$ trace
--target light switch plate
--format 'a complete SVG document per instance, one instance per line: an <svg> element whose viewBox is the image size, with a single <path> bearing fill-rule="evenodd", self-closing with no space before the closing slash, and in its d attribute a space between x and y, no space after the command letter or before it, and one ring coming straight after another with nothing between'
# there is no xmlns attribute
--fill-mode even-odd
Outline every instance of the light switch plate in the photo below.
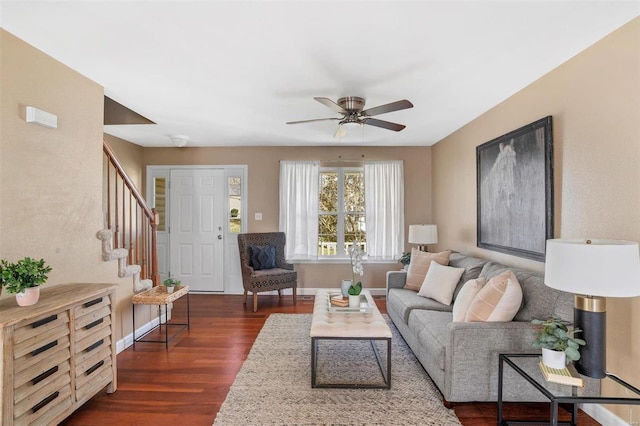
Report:
<svg viewBox="0 0 640 426"><path fill-rule="evenodd" d="M262 213L255 213L255 220L262 220Z"/></svg>

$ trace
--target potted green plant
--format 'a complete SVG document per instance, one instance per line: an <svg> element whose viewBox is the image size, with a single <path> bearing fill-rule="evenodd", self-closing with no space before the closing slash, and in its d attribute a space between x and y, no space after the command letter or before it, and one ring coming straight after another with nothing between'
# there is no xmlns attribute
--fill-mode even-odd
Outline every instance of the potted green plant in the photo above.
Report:
<svg viewBox="0 0 640 426"><path fill-rule="evenodd" d="M175 287L180 285L181 281L174 278L169 277L163 281L163 283L166 287L167 293L173 293Z"/></svg>
<svg viewBox="0 0 640 426"><path fill-rule="evenodd" d="M560 369L565 368L568 361L576 361L580 359L579 346L587 344L584 340L575 337L575 334L583 331L578 328L569 328L570 323L557 317L553 317L546 320L533 319L531 322L535 330L535 338L533 342L533 347L542 349L542 355L543 363L549 367Z"/></svg>
<svg viewBox="0 0 640 426"><path fill-rule="evenodd" d="M39 286L45 283L47 279L47 275L52 269L43 259L37 260L26 257L14 263L9 263L4 259L0 261L0 287L6 288L7 292L16 295L16 300L19 306L29 306L35 304L39 299Z"/></svg>
<svg viewBox="0 0 640 426"><path fill-rule="evenodd" d="M407 269L410 263L411 259L411 252L404 252L398 261L400 263L403 265L404 269Z"/></svg>

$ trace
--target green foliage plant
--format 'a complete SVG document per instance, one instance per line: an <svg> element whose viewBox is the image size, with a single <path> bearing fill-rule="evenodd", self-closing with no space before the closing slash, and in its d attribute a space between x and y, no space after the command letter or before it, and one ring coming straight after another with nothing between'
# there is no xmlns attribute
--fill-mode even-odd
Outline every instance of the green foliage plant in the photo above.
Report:
<svg viewBox="0 0 640 426"><path fill-rule="evenodd" d="M411 256L411 252L404 252L398 261L400 263L405 266L410 264Z"/></svg>
<svg viewBox="0 0 640 426"><path fill-rule="evenodd" d="M27 257L14 263L10 263L3 259L0 262L0 287L5 287L8 293L22 293L25 289L39 286L45 283L47 279L47 274L53 269L47 265L43 259L37 260Z"/></svg>
<svg viewBox="0 0 640 426"><path fill-rule="evenodd" d="M163 282L164 285L168 287L172 287L177 286L181 284L181 281L171 277L166 279Z"/></svg>
<svg viewBox="0 0 640 426"><path fill-rule="evenodd" d="M536 348L544 348L552 350L565 352L567 360L572 361L576 361L580 359L579 346L587 344L584 340L575 337L575 334L583 330L576 328L569 329L569 322L556 317L553 317L546 320L541 320L535 319L531 321L535 331L535 338L532 345Z"/></svg>
<svg viewBox="0 0 640 426"><path fill-rule="evenodd" d="M360 294L362 290L362 286L361 282L356 283L358 284L353 285L353 284L349 287L348 292L349 295L354 296L358 295Z"/></svg>

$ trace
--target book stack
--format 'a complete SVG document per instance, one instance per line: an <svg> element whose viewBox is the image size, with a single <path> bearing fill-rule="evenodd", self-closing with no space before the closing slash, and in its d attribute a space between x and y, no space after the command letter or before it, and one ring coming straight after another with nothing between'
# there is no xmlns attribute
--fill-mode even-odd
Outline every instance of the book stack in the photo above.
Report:
<svg viewBox="0 0 640 426"><path fill-rule="evenodd" d="M540 360L539 364L542 372L544 376L547 381L557 383L569 385L576 386L584 387L584 381L576 370L572 363L566 367L562 369L557 369L551 368L547 366Z"/></svg>
<svg viewBox="0 0 640 426"><path fill-rule="evenodd" d="M343 307L348 307L349 303L349 302L348 298L344 298L344 297L340 295L341 296L335 296L331 297L331 304L332 306Z"/></svg>

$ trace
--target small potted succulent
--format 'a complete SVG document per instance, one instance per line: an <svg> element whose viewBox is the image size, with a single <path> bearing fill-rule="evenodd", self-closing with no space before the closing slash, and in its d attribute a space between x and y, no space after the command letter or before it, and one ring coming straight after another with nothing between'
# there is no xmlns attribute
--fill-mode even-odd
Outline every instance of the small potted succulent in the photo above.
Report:
<svg viewBox="0 0 640 426"><path fill-rule="evenodd" d="M553 317L546 320L533 319L531 322L535 330L535 338L533 342L533 347L542 349L542 359L544 364L551 368L561 369L565 368L568 361L576 361L580 359L579 346L587 343L583 340L575 337L575 334L583 331L578 328L569 329L569 322L556 317Z"/></svg>
<svg viewBox="0 0 640 426"><path fill-rule="evenodd" d="M3 259L0 262L0 287L6 288L7 292L16 295L16 301L19 306L29 306L35 304L39 299L39 286L45 283L47 279L47 275L52 269L43 259L37 260L26 257L14 263L10 263Z"/></svg>
<svg viewBox="0 0 640 426"><path fill-rule="evenodd" d="M166 287L167 293L173 293L175 287L180 285L181 281L174 278L169 277L163 281L164 286Z"/></svg>

